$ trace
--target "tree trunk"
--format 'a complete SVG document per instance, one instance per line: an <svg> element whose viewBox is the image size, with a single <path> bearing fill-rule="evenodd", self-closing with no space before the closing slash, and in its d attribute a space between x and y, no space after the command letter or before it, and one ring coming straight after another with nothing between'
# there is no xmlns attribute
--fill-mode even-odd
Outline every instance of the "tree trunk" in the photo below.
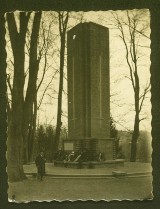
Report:
<svg viewBox="0 0 160 209"><path fill-rule="evenodd" d="M22 132L22 123L23 103L23 88L24 84L23 69L23 61L23 48L21 49L18 51L21 52L21 56L18 56L14 55L15 62L14 63L14 67L16 70L14 74L13 92L12 99L12 113L11 120L9 125L8 134L8 168L9 180L12 181L22 180L24 177L23 171L21 163L22 154L21 152L23 143ZM16 71L19 71L19 76L18 73L16 75ZM19 59L19 63L15 61ZM19 54L18 52L17 55Z"/></svg>
<svg viewBox="0 0 160 209"><path fill-rule="evenodd" d="M36 96L36 92L37 86L36 86L38 70L39 70L39 61L37 57L37 52L38 40L39 32L41 17L42 12L36 12L34 17L33 26L32 30L30 47L29 62L29 77L28 84L25 101L24 103L23 120L23 131L24 149L24 163L27 163L28 161L28 137L29 123L30 123L33 110L33 104Z"/></svg>
<svg viewBox="0 0 160 209"><path fill-rule="evenodd" d="M131 152L130 161L132 162L136 162L137 150L137 143L139 135L139 115L136 114L135 119L134 126L133 135L132 133L131 148Z"/></svg>
<svg viewBox="0 0 160 209"><path fill-rule="evenodd" d="M138 75L136 61L135 64L135 70L134 74L135 80L134 95L135 105L135 115L134 128L132 136L131 145L131 152L130 161L132 162L136 162L137 148L137 143L139 135L139 122L140 124L139 115L140 111L139 106L139 91L140 93L139 79ZM136 57L136 53L134 53L135 55Z"/></svg>
<svg viewBox="0 0 160 209"><path fill-rule="evenodd" d="M63 83L63 77L64 61L65 45L65 34L61 35L61 40L60 57L60 74L59 85L58 102L57 119L56 131L55 136L55 146L54 150L57 151L58 149L58 148L60 137L61 128L62 124L61 120L62 112L62 99Z"/></svg>
<svg viewBox="0 0 160 209"><path fill-rule="evenodd" d="M29 134L28 139L28 159L30 163L32 159L33 149L33 145L35 137L36 126L37 112L37 99L35 99L34 106L34 110L33 112L31 121L30 126Z"/></svg>
<svg viewBox="0 0 160 209"><path fill-rule="evenodd" d="M13 90L12 101L12 114L8 130L8 142L7 147L8 159L7 157L8 163L7 161L8 167L8 171L9 181L15 181L24 179L24 175L21 160L23 157L22 151L23 149L22 127L22 123L23 103L23 90L24 82L22 73L23 71L23 49L19 50L21 51L22 55L17 57L18 56L14 55L15 62L14 63L14 67L19 73L19 75L15 73L14 76ZM19 59L19 63L15 61Z"/></svg>
<svg viewBox="0 0 160 209"><path fill-rule="evenodd" d="M13 182L18 181L25 179L25 175L23 171L23 166L21 163L21 157L22 137L18 130L17 129L16 134L13 129L13 125L12 122L9 126L11 127L9 129L8 127L8 132L7 149L7 168L8 178L9 182ZM21 141L20 139L21 137Z"/></svg>
<svg viewBox="0 0 160 209"><path fill-rule="evenodd" d="M58 101L57 119L56 131L55 136L55 146L54 150L57 151L58 149L58 148L60 137L61 128L62 124L61 120L62 112L62 99L63 85L63 81L64 65L65 49L66 35L67 23L68 25L69 12L66 12L66 14L63 12L58 12L59 21L59 25L60 41L61 44L60 49L60 73L59 84Z"/></svg>
<svg viewBox="0 0 160 209"><path fill-rule="evenodd" d="M23 140L22 133L23 111L23 105L24 101L23 97L24 81L24 68L25 56L24 49L26 32L29 18L29 14L25 15L27 14L25 12L21 12L20 15L20 31L18 34L15 21L14 14L12 13L8 13L7 16L8 26L11 43L14 59L14 77L13 81L12 100L11 117L8 129L7 152L7 168L9 181L17 181L22 180L26 177L25 176L23 169L22 159L23 155Z"/></svg>

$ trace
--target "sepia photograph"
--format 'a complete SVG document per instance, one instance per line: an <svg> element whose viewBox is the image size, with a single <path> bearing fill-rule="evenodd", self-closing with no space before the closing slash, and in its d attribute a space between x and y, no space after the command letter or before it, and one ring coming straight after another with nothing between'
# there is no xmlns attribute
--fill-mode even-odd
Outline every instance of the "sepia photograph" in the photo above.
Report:
<svg viewBox="0 0 160 209"><path fill-rule="evenodd" d="M120 200L153 200L152 172L151 99L150 68L151 64L150 57L151 53L150 26L150 11L146 9L132 9L134 10L100 11L17 11L5 13L7 65L7 121L8 125L7 136L7 150L6 154L8 182L8 201L18 203L36 201L63 201L68 200L72 201L81 200L105 201Z"/></svg>

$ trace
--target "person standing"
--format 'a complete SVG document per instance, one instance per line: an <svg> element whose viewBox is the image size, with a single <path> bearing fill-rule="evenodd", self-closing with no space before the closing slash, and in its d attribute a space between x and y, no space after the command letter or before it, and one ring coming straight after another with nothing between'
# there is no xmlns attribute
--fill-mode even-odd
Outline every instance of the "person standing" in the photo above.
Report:
<svg viewBox="0 0 160 209"><path fill-rule="evenodd" d="M44 153L42 150L40 153L36 158L35 163L37 167L37 175L39 180L42 181L43 179L44 174L45 176L45 163L46 161L44 157Z"/></svg>

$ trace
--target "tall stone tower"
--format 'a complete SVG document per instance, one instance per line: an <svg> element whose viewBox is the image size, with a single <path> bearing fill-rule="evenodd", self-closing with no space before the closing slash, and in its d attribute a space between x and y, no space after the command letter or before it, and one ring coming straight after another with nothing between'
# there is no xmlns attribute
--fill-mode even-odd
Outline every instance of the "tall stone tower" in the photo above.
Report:
<svg viewBox="0 0 160 209"><path fill-rule="evenodd" d="M67 53L68 57L67 60L68 82L68 138L74 142L74 149L90 148L97 152L103 152L107 159L112 159L112 141L110 138L110 90L109 67L109 29L103 26L90 22L88 23L81 23L75 26L75 27L68 31L67 42Z"/></svg>

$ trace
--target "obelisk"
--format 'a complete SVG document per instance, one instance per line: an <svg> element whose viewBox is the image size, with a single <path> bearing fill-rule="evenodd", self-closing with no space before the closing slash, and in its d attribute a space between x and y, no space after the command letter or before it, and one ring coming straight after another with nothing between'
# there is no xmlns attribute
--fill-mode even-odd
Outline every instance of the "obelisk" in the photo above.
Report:
<svg viewBox="0 0 160 209"><path fill-rule="evenodd" d="M90 142L94 142L95 146L96 152L100 152L104 153L107 159L113 159L112 144L112 139L110 139L110 93L109 58L109 29L101 25L96 24L91 22L81 23L77 25L73 28L68 31L67 38L67 65L68 87L68 138L74 142L74 149L86 148Z"/></svg>

